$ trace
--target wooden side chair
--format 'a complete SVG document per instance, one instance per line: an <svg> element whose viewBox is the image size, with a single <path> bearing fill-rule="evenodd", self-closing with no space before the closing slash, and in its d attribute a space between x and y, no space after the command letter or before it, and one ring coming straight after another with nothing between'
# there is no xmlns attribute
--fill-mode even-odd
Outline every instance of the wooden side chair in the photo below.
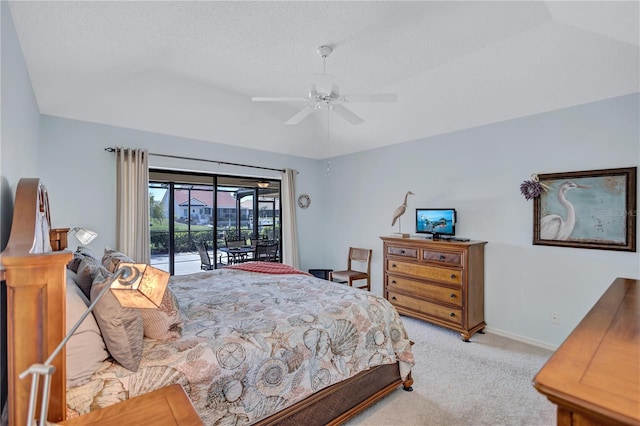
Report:
<svg viewBox="0 0 640 426"><path fill-rule="evenodd" d="M354 281L366 280L366 285L360 286L355 286L356 288L370 290L371 262L372 250L368 249L350 247L346 270L336 271L329 272L329 281L334 281L344 283L348 283L349 286L353 286ZM366 267L366 272L362 270Z"/></svg>

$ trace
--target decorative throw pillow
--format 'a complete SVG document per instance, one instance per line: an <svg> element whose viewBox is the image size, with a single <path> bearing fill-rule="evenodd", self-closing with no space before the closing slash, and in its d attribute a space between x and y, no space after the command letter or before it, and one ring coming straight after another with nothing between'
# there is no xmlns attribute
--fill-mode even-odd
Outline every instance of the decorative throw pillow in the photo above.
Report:
<svg viewBox="0 0 640 426"><path fill-rule="evenodd" d="M81 262L77 270L77 278L76 282L79 288L80 288L87 298L90 298L92 284L100 271L105 278L110 275L97 260L86 256Z"/></svg>
<svg viewBox="0 0 640 426"><path fill-rule="evenodd" d="M67 265L67 269L74 272L75 273L84 257L75 251L73 254L73 258L71 259Z"/></svg>
<svg viewBox="0 0 640 426"><path fill-rule="evenodd" d="M88 248L84 246L78 246L76 250L73 254L72 260L67 264L67 268L73 271L73 272L77 272L80 263L83 259L88 258L93 259L97 261L95 254Z"/></svg>
<svg viewBox="0 0 640 426"><path fill-rule="evenodd" d="M135 263L131 258L124 254L118 251L109 248L105 248L103 256L101 261L103 266L110 272L113 273L118 269L119 264L123 262L128 263Z"/></svg>
<svg viewBox="0 0 640 426"><path fill-rule="evenodd" d="M181 336L183 319L179 309L178 301L175 295L169 287L166 288L161 304L158 308L144 309L140 309L140 313L143 319L144 335L150 338L160 340L170 340Z"/></svg>
<svg viewBox="0 0 640 426"><path fill-rule="evenodd" d="M114 359L126 368L132 371L137 371L142 357L143 339L143 324L141 315L137 309L122 307L112 293L109 290L94 308L94 313L108 351ZM95 278L91 291L91 300L94 301L98 296L104 287L111 284L101 271Z"/></svg>
<svg viewBox="0 0 640 426"><path fill-rule="evenodd" d="M92 250L85 246L81 245L77 247L76 252L77 253L84 257L89 257L98 260L97 256L95 254Z"/></svg>
<svg viewBox="0 0 640 426"><path fill-rule="evenodd" d="M92 374L96 372L102 364L109 356L94 316L89 314L74 333L66 344L67 388L79 386L87 382ZM88 308L89 302L73 280L74 272L68 271L66 287L66 330L67 334Z"/></svg>

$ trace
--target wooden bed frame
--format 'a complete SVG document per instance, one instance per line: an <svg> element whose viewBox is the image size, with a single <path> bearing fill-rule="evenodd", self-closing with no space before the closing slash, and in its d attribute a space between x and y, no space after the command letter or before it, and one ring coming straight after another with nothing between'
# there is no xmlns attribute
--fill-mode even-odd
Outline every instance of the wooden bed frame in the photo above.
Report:
<svg viewBox="0 0 640 426"><path fill-rule="evenodd" d="M31 253L38 232L49 238L50 219L48 213L48 200L46 190L39 179L20 179L16 192L14 211L11 233L7 246L0 256L7 289L7 365L9 425L21 426L26 424L31 381L29 377L21 380L18 376L32 364L42 362L65 336L66 265L72 259L72 253L68 251L41 253ZM400 378L399 365L395 363L376 367L327 388L257 423L257 425L286 424L340 424L396 389L401 384L408 391L413 383L411 375L404 381ZM48 416L49 422L58 422L66 419L66 354L64 349L54 362L56 371L52 378L51 395ZM39 226L38 215L45 216L48 226Z"/></svg>

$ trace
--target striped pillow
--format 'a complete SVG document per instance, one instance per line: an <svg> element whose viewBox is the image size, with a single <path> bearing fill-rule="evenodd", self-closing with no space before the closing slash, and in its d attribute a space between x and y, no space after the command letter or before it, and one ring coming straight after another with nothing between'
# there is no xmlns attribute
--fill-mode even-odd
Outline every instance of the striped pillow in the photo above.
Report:
<svg viewBox="0 0 640 426"><path fill-rule="evenodd" d="M156 308L147 309L143 308L139 309L141 315L143 320L144 336L154 339L163 341L181 337L183 319L179 309L178 301L174 293L167 287L160 306Z"/></svg>

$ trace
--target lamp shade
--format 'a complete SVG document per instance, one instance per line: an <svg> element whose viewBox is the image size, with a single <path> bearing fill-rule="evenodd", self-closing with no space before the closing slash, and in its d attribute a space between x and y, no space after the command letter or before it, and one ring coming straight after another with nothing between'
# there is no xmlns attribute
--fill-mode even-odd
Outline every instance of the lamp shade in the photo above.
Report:
<svg viewBox="0 0 640 426"><path fill-rule="evenodd" d="M160 305L168 283L170 274L164 271L146 264L121 263L118 268L132 268L134 275L128 279L115 280L111 286L111 291L122 307L149 308L156 308Z"/></svg>
<svg viewBox="0 0 640 426"><path fill-rule="evenodd" d="M75 237L81 244L86 245L93 241L97 237L97 233L91 230L81 227L76 227L71 229L70 233L74 234Z"/></svg>

